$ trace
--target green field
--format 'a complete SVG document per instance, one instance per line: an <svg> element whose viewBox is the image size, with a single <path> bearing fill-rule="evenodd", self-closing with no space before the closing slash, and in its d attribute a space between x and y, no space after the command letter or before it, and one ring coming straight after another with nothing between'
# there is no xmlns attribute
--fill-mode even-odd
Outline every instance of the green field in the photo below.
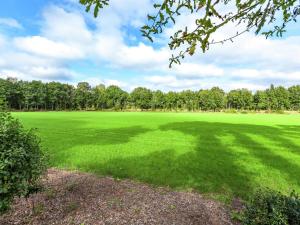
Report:
<svg viewBox="0 0 300 225"><path fill-rule="evenodd" d="M194 190L222 200L227 200L234 196L245 198L259 187L268 187L286 193L294 189L300 193L300 115L250 114L200 113L178 113L80 112L41 112L39 113L14 113L14 115L22 121L27 128L37 128L43 145L50 154L51 165L60 168L77 169L104 175L111 175L118 178L129 178L157 185L169 186L177 189Z"/></svg>

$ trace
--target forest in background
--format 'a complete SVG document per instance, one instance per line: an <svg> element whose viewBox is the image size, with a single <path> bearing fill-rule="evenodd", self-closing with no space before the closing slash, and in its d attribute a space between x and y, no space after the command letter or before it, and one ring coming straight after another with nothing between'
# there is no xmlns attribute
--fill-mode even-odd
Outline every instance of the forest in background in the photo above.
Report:
<svg viewBox="0 0 300 225"><path fill-rule="evenodd" d="M154 91L143 87L135 88L130 94L119 87L114 85L106 87L102 84L93 87L87 82L80 82L75 86L68 84L57 82L44 83L40 81L24 81L13 78L6 79L0 79L0 106L4 105L10 110L34 111L45 110L51 110L55 111L62 110L159 110L210 111L218 111L226 109L247 110L300 110L300 85L295 85L288 88L281 86L270 85L269 89L257 91L254 93L247 89L238 89L227 92L218 87L214 87L210 89L196 91L186 90L179 92L170 91L165 93L159 90Z"/></svg>

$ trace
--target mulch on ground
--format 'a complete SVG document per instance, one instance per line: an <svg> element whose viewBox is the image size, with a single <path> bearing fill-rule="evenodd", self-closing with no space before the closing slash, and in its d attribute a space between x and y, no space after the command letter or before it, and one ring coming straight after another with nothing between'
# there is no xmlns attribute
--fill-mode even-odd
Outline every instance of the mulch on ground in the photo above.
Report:
<svg viewBox="0 0 300 225"><path fill-rule="evenodd" d="M82 225L113 224L122 225L128 224L133 225L154 224L183 225L187 224L208 225L227 225L231 224L230 217L227 209L217 202L207 199L196 193L174 191L167 188L157 188L144 184L128 180L118 180L111 178L104 178L89 174L59 170L55 169L49 169L47 177L43 182L44 189L43 191L33 195L28 199L20 198L16 199L10 211L6 214L0 217L0 225L25 224L44 225L57 224L77 224Z"/></svg>

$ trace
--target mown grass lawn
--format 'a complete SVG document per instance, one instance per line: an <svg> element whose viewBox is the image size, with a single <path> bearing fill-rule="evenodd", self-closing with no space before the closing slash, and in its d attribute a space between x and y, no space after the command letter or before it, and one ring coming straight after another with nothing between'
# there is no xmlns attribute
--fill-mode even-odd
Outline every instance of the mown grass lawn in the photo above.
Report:
<svg viewBox="0 0 300 225"><path fill-rule="evenodd" d="M118 178L130 178L158 185L164 185L179 189L193 189L221 200L228 200L234 196L246 199L257 187L267 187L287 193L294 189L300 193L300 115L250 114L200 113L173 113L85 112L42 112L38 113L14 113L23 123L27 128L36 128L44 146L50 154L51 166L62 168L77 169L103 175L111 175Z"/></svg>

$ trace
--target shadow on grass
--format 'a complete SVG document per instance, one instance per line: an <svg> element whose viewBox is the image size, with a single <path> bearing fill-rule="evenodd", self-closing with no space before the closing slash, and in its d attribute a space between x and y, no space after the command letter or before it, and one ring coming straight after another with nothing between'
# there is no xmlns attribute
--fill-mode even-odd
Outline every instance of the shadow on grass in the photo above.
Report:
<svg viewBox="0 0 300 225"><path fill-rule="evenodd" d="M48 141L51 143L55 143L55 148L52 148L50 152L51 156L51 163L53 166L62 164L61 165L65 164L66 160L73 154L70 150L73 146L104 145L111 145L124 144L131 141L129 140L141 134L151 131L151 129L146 128L139 126L125 127L121 128L103 129L96 129L90 128L86 129L80 128L77 123L74 128L77 132L71 131L72 135L66 135L63 133L56 133L56 137L63 136L64 139L57 141Z"/></svg>
<svg viewBox="0 0 300 225"><path fill-rule="evenodd" d="M160 131L177 131L194 137L196 141L194 147L191 151L181 154L177 152L170 146L170 149L166 149L143 156L137 157L117 158L104 164L98 164L94 162L85 165L85 170L121 178L131 178L158 185L165 185L178 188L192 188L204 193L215 193L227 197L237 196L245 199L252 193L254 189L260 186L260 181L256 178L260 175L251 169L259 162L260 166L265 166L262 170L266 177L269 169L273 171L278 171L283 175L285 179L294 184L300 189L299 177L300 171L300 167L272 149L267 145L258 141L255 137L263 138L276 146L281 147L281 151L289 151L295 154L300 154L299 149L300 147L285 137L292 133L300 138L299 132L300 126L287 126L275 127L245 124L234 124L202 122L196 121L194 122L182 122L166 124L160 127ZM231 137L230 144L224 142L224 137ZM276 176L273 179L276 184Z"/></svg>

